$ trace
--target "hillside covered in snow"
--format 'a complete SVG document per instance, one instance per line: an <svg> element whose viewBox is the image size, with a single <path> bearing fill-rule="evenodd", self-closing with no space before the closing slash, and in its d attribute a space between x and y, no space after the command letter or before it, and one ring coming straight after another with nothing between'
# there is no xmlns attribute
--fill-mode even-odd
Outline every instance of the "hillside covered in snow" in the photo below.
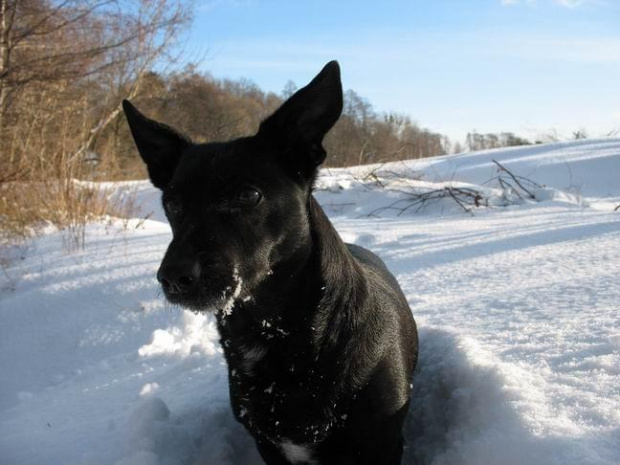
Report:
<svg viewBox="0 0 620 465"><path fill-rule="evenodd" d="M376 166L322 170L315 194L345 240L367 247L381 256L401 283L419 327L421 342L420 362L414 380L414 395L406 426L407 449L403 463L414 465L616 465L620 458L620 139L610 138L487 151ZM61 233L51 231L12 253L13 259L0 275L0 464L39 465L198 465L261 465L251 437L234 420L229 406L226 368L212 317L168 306L158 291L155 273L172 234L160 209L158 193L146 180L116 185L116 195L137 195L144 219L89 224L85 251L63 252Z"/></svg>

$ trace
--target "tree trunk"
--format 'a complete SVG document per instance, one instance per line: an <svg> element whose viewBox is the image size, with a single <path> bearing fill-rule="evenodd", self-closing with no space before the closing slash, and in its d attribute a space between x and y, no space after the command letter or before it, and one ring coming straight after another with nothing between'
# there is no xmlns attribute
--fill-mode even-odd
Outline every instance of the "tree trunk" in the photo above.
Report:
<svg viewBox="0 0 620 465"><path fill-rule="evenodd" d="M3 136L6 124L6 115L9 89L8 86L8 73L10 62L10 56L11 46L10 41L11 17L9 17L9 9L8 0L0 0L0 141L4 139ZM12 8L16 8L15 4Z"/></svg>

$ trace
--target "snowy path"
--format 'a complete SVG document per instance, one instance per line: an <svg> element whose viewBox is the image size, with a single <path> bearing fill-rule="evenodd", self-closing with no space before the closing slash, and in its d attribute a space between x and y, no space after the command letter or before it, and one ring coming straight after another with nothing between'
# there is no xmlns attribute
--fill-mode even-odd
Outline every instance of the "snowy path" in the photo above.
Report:
<svg viewBox="0 0 620 465"><path fill-rule="evenodd" d="M609 205L620 198L620 186L608 170L620 177L620 139L563 145L562 151L573 156L572 177L588 178L603 170L608 180L591 191L583 184L583 195L593 208L555 201L478 211L473 218L455 210L441 217L436 209L421 215L371 219L339 207L351 201L379 205L389 200L389 194L365 191L354 185L318 194L345 239L373 249L384 258L404 288L421 330L421 357L406 434L409 442L405 464L559 464L620 464L620 219ZM167 224L148 220L141 228L123 231L117 226L91 225L87 250L70 256L62 251L59 234L44 235L23 252L25 259L7 270L0 293L0 464L95 464L140 465L171 464L261 465L250 436L233 420L228 403L226 371L211 318L165 306L153 277L170 236ZM470 174L464 180L474 183L488 179L488 157L523 165L549 185L563 189L551 168L541 168L541 159L552 160L551 147L545 152L542 147L462 156L460 167ZM456 161L446 158L420 164L428 179ZM157 198L152 189L138 183L143 198ZM332 181L343 187L342 178L334 175ZM478 160L478 172L470 166Z"/></svg>

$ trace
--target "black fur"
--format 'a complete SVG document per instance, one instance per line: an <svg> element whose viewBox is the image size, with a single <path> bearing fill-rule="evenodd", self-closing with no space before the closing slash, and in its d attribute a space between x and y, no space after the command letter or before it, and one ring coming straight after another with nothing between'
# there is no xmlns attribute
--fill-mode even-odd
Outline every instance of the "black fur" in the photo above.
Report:
<svg viewBox="0 0 620 465"><path fill-rule="evenodd" d="M163 191L163 203L174 234L157 275L168 301L199 311L215 311L229 373L230 394L233 413L255 438L260 454L269 465L297 463L336 464L400 464L403 445L401 427L408 408L412 376L417 357L417 332L409 307L395 279L377 256L360 247L343 242L310 192L319 165L326 159L321 140L342 113L342 93L338 63L330 62L310 84L296 93L262 124L256 135L223 143L195 144L173 129L144 117L126 100L124 110L139 152L147 164L152 183Z"/></svg>

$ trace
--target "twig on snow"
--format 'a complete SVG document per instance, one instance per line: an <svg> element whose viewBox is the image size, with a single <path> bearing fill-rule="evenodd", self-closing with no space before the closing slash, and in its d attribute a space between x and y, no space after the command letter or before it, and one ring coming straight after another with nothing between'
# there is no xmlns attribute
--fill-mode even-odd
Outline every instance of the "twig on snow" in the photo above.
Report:
<svg viewBox="0 0 620 465"><path fill-rule="evenodd" d="M521 176L515 175L496 160L492 160L499 168L500 172L504 172L513 179L513 180L521 190L527 194L531 199L536 199L535 195L527 189L525 187L518 179L526 180L535 187L540 188L541 186L534 182L528 179ZM505 187L505 183L500 176L498 179L503 188ZM514 188L513 190L519 195L517 191Z"/></svg>

